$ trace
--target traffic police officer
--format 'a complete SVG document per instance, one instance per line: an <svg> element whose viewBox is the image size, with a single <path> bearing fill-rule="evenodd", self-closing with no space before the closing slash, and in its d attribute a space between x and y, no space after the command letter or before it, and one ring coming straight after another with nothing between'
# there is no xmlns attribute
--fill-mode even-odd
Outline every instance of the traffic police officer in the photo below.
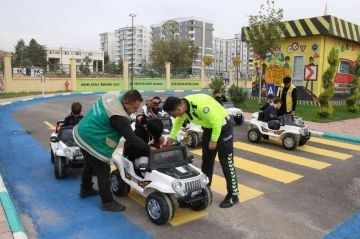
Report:
<svg viewBox="0 0 360 239"><path fill-rule="evenodd" d="M206 174L209 179L209 186L211 186L214 165L217 152L219 152L219 160L226 180L228 193L224 200L220 204L220 208L228 208L239 202L238 193L239 195L236 173L234 168L233 153L233 128L227 111L211 96L204 94L195 94L180 98L171 96L166 99L163 106L163 110L176 119L167 142L168 144L172 144L183 123L186 119L194 123L194 124L202 126L203 131L202 144L202 164L201 168L203 173Z"/></svg>

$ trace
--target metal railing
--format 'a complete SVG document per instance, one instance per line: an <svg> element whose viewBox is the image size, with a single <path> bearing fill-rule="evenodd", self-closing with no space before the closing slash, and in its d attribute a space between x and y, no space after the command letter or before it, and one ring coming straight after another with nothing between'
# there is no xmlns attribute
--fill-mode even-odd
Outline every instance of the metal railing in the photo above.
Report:
<svg viewBox="0 0 360 239"><path fill-rule="evenodd" d="M71 69L70 65L60 64L48 64L48 65L41 67L32 66L30 67L26 66L22 67L12 67L12 76L15 77L41 77L41 75L43 75L48 78L70 78L70 69Z"/></svg>

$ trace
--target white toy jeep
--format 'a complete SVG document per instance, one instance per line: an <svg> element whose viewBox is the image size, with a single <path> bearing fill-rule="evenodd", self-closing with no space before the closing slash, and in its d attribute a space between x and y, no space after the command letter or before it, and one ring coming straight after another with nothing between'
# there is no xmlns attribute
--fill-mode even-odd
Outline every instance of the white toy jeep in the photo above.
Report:
<svg viewBox="0 0 360 239"><path fill-rule="evenodd" d="M61 179L66 178L68 168L80 168L84 166L84 159L79 147L76 144L73 138L73 127L71 126L61 127L61 124L63 124L63 121L58 121L56 124L56 131L51 134L51 141L50 145L51 161L54 165L55 176L57 179Z"/></svg>
<svg viewBox="0 0 360 239"><path fill-rule="evenodd" d="M257 143L261 141L261 138L268 139L272 139L281 140L284 148L288 150L293 150L297 148L297 146L301 146L305 145L310 138L311 134L306 126L300 117L294 117L291 115L284 115L281 120L279 125L276 127L269 128L268 123L263 122L263 112L258 112L253 114L252 118L249 123L248 139L253 143Z"/></svg>
<svg viewBox="0 0 360 239"><path fill-rule="evenodd" d="M184 146L169 146L171 147L151 151L148 164L140 164L136 169L135 164L135 159L126 154L126 147L124 147L124 152L119 152L113 155L112 160L117 169L111 172L111 187L114 194L118 196L123 196L128 195L131 186L140 194L146 198L145 208L150 219L154 224L161 225L166 224L174 217L175 207L173 199L177 201L179 207L184 208L190 208L194 210L205 210L212 202L212 194L211 190L207 185L208 181L208 177L192 165L193 156L188 157Z"/></svg>
<svg viewBox="0 0 360 239"><path fill-rule="evenodd" d="M223 105L223 107L227 110L229 115L233 121L234 121L236 125L242 125L244 122L244 118L242 110L238 108L236 108L232 102L224 102Z"/></svg>

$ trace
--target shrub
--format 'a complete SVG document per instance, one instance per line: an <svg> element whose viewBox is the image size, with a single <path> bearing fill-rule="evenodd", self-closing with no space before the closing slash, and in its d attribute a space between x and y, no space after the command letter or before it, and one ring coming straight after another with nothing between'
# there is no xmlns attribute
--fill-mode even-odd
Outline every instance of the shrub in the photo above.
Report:
<svg viewBox="0 0 360 239"><path fill-rule="evenodd" d="M352 80L350 90L351 96L345 101L347 108L348 111L354 113L358 112L359 108L357 105L357 103L360 97L360 94L358 90L359 86L360 72L360 55L358 55L358 57L356 61L356 63L353 69L354 71L354 75L355 75Z"/></svg>
<svg viewBox="0 0 360 239"><path fill-rule="evenodd" d="M231 101L237 107L239 107L245 103L248 98L248 93L244 90L245 89L234 84L232 84L228 91L228 94Z"/></svg>
<svg viewBox="0 0 360 239"><path fill-rule="evenodd" d="M327 58L329 65L328 69L323 73L322 82L322 88L325 90L319 95L318 100L321 106L317 113L320 117L324 118L328 118L329 116L333 114L333 107L330 101L334 95L334 81L333 83L334 76L336 72L336 68L338 64L339 58L334 47L333 47L330 52Z"/></svg>
<svg viewBox="0 0 360 239"><path fill-rule="evenodd" d="M213 90L220 90L218 91L222 94L225 94L226 93L226 89L224 81L224 79L225 78L221 77L216 76L215 79L212 79L210 85L209 83L209 88Z"/></svg>

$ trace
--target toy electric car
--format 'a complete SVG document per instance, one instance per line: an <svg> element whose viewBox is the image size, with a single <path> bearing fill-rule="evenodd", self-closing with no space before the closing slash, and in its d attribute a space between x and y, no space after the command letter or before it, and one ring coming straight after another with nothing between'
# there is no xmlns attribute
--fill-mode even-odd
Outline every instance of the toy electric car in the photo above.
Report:
<svg viewBox="0 0 360 239"><path fill-rule="evenodd" d="M242 125L244 122L244 118L243 113L241 109L235 107L232 102L224 102L223 105L223 107L227 110L229 115L233 121L234 121L236 125Z"/></svg>
<svg viewBox="0 0 360 239"><path fill-rule="evenodd" d="M263 112L258 112L257 114L253 114L253 116L249 123L248 139L253 143L257 143L261 141L261 138L268 139L270 138L273 139L281 140L284 148L288 150L293 150L297 148L297 146L301 146L305 145L310 138L311 134L308 128L304 123L300 117L294 117L291 115L284 115L281 120L279 125L271 128L270 129L267 122L263 122Z"/></svg>
<svg viewBox="0 0 360 239"><path fill-rule="evenodd" d="M181 134L184 139L184 143L188 145L189 148L194 148L198 147L201 143L202 139L203 131L201 127L202 126L200 126L188 121L189 120L185 120L185 121L183 124L183 125L178 134Z"/></svg>
<svg viewBox="0 0 360 239"><path fill-rule="evenodd" d="M80 168L84 166L84 159L79 147L76 144L73 138L73 126L67 126L65 127L60 125L64 122L59 120L56 125L56 131L51 134L51 141L50 145L51 161L54 165L55 176L57 179L61 179L66 178L68 168Z"/></svg>
<svg viewBox="0 0 360 239"><path fill-rule="evenodd" d="M193 156L187 156L186 150L185 146L171 146L166 148L151 151L150 154L148 164L141 164L137 167L135 167L137 160L126 154L126 146L123 151L113 155L112 159L117 169L111 172L111 187L114 194L118 196L123 196L127 195L132 187L140 194L146 198L145 208L149 218L154 224L162 225L170 221L174 216L175 208L173 199L177 201L180 208L190 208L193 210L205 210L212 202L212 194L211 190L207 185L208 181L208 177L192 165Z"/></svg>

